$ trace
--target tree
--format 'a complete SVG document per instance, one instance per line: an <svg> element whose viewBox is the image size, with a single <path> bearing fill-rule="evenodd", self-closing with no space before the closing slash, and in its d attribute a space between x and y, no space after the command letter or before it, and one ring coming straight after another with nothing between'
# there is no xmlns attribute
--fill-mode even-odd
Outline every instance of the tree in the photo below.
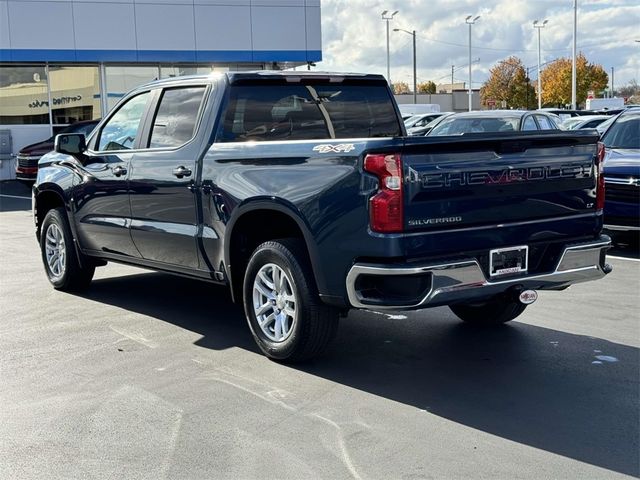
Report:
<svg viewBox="0 0 640 480"><path fill-rule="evenodd" d="M635 79L631 79L629 83L617 89L616 88L616 92L617 96L622 97L630 98L631 97L640 95L640 86Z"/></svg>
<svg viewBox="0 0 640 480"><path fill-rule="evenodd" d="M572 62L570 58L559 58L546 66L541 73L543 104L550 106L563 106L571 103L572 81ZM600 64L590 64L581 52L576 59L576 104L583 104L586 100L589 91L593 90L596 94L606 88L608 84L608 75Z"/></svg>
<svg viewBox="0 0 640 480"><path fill-rule="evenodd" d="M394 94L407 94L411 92L407 83L405 82L397 82L392 84L392 90Z"/></svg>
<svg viewBox="0 0 640 480"><path fill-rule="evenodd" d="M417 87L418 93L425 94L435 94L437 88L436 84L432 81L426 81L428 82L421 83L417 85Z"/></svg>
<svg viewBox="0 0 640 480"><path fill-rule="evenodd" d="M493 100L499 104L505 101L508 108L527 108L535 103L535 94L533 88L528 82L525 69L520 59L514 56L510 56L500 62L490 69L488 80L484 83L480 90L481 100L482 105L487 106L489 100Z"/></svg>

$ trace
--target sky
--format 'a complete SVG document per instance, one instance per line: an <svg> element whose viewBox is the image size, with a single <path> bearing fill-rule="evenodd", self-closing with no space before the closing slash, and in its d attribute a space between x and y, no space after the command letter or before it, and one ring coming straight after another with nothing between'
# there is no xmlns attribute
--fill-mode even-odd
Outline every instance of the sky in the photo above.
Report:
<svg viewBox="0 0 640 480"><path fill-rule="evenodd" d="M472 28L473 87L478 89L487 78L489 69L502 59L514 54L521 58L525 66L531 67L530 76L537 79L537 32L533 27L533 21L549 19L541 34L542 63L561 57L571 57L573 14L573 0L322 0L322 26L323 60L316 67L323 70L386 74L386 22L381 19L381 11L400 11L390 23L390 61L392 82L403 81L411 86L413 81L412 36L403 32L393 32L394 27L416 32L417 72L418 83L430 80L439 83L451 83L451 65L455 66L454 78L456 82L466 82L468 78L468 27L464 20L469 15L481 17ZM640 0L578 0L577 50L585 54L589 62L601 64L608 74L615 68L614 87L618 88L633 79L640 82L640 36Z"/></svg>

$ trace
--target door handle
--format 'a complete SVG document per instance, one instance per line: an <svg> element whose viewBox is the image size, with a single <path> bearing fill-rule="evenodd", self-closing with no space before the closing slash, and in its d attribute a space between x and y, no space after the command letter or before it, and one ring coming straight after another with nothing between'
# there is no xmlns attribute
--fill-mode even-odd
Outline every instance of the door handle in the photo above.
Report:
<svg viewBox="0 0 640 480"><path fill-rule="evenodd" d="M184 177L188 177L191 176L192 172L189 168L183 166L179 166L173 170L173 175L180 179Z"/></svg>
<svg viewBox="0 0 640 480"><path fill-rule="evenodd" d="M127 173L127 169L125 167L119 166L117 166L112 169L112 173L117 177L119 177L126 174Z"/></svg>

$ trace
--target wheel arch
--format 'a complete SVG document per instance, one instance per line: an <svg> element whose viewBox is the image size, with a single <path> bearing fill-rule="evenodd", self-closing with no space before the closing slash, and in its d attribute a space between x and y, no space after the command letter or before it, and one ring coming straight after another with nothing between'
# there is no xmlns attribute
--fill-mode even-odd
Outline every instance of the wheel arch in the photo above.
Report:
<svg viewBox="0 0 640 480"><path fill-rule="evenodd" d="M37 236L39 241L40 235L40 231L42 223L48 211L54 208L63 207L67 215L67 219L71 226L75 238L75 232L69 217L69 212L66 195L58 185L54 184L35 185L33 191L33 212Z"/></svg>
<svg viewBox="0 0 640 480"><path fill-rule="evenodd" d="M316 242L309 227L300 211L293 205L271 199L255 200L243 204L235 209L231 218L225 229L224 244L224 260L232 295L234 301L242 297L242 282L248 259L257 246L265 241L288 237L300 238L304 241L318 290L323 292L324 278L320 265ZM261 226L270 221L278 221L283 222L276 227L267 229L263 232L255 234L255 221Z"/></svg>

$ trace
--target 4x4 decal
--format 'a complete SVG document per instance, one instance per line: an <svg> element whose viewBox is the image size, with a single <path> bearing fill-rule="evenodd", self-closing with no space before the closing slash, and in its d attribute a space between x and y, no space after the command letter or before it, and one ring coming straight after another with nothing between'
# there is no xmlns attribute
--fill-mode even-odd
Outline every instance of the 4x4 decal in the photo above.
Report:
<svg viewBox="0 0 640 480"><path fill-rule="evenodd" d="M323 144L315 146L312 150L321 153L347 153L354 150L355 148L354 144L347 143L343 144L335 144L337 145L329 144Z"/></svg>

